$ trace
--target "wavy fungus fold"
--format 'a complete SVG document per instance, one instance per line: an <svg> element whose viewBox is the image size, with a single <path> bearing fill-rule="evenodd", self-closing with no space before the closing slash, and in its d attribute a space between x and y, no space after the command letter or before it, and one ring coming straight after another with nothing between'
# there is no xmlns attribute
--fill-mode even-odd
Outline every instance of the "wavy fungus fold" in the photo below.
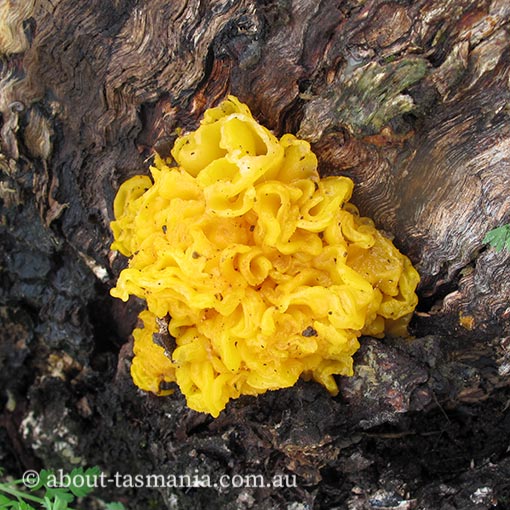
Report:
<svg viewBox="0 0 510 510"><path fill-rule="evenodd" d="M316 158L307 142L287 133L280 140L254 120L247 106L231 96L220 105L207 111L199 128L178 138L172 151L173 160L165 160L156 155L150 176L135 176L121 185L114 202L115 221L110 224L115 238L112 248L130 258L129 267L123 270L111 295L126 301L132 294L147 301L147 309L139 315L144 326L134 330L134 358L131 371L136 386L158 394L168 394L168 383L177 383L190 408L218 416L230 399L291 386L302 376L318 381L333 395L339 391L333 375L353 375L352 356L359 347L358 338L363 334L381 337L387 331L405 327L417 303L416 287L420 278L408 259L349 202L354 183L346 177L319 178ZM170 316L168 330L175 338L175 348L170 353L152 340L158 332L157 319Z"/></svg>

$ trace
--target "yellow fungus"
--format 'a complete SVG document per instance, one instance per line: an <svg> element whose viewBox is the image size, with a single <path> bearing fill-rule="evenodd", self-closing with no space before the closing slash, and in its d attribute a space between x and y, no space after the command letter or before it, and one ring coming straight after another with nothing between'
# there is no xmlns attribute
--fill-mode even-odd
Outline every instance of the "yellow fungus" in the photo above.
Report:
<svg viewBox="0 0 510 510"><path fill-rule="evenodd" d="M207 111L199 129L178 138L167 161L156 155L151 176L135 176L121 185L114 202L115 220L111 225L115 240L112 247L131 259L110 294L126 301L131 294L146 300L148 309L140 314L144 326L134 330L134 358L131 371L136 386L158 394L169 393L165 383L176 381L191 408L217 417L230 399L294 385L300 376L320 382L333 396L339 391L333 375L353 375L352 356L359 347L358 337L363 334L381 337L387 329L407 323L417 303L416 287L420 278L408 259L350 203L353 181L342 176L319 178L316 158L307 142L287 133L280 140L254 120L247 106L231 96L220 105ZM177 347L169 354L151 340L157 330L156 319L171 316L168 327Z"/></svg>
<svg viewBox="0 0 510 510"><path fill-rule="evenodd" d="M474 329L475 325L475 318L471 315L465 315L461 312L459 315L459 324L465 329L470 331Z"/></svg>

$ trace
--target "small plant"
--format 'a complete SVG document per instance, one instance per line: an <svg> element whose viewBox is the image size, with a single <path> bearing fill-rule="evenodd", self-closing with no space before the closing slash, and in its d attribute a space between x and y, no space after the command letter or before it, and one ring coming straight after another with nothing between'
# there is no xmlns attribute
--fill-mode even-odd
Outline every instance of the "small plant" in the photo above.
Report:
<svg viewBox="0 0 510 510"><path fill-rule="evenodd" d="M0 482L0 510L6 509L19 510L77 510L70 506L77 498L82 498L89 495L96 488L95 481L101 472L97 466L85 470L81 467L73 469L69 474L42 469L40 473L33 471L28 471L24 474L22 479L4 482ZM105 505L105 510L125 510L123 503L113 502ZM0 477L4 472L0 467Z"/></svg>
<svg viewBox="0 0 510 510"><path fill-rule="evenodd" d="M510 223L502 226L495 228L489 231L485 236L483 240L483 244L488 244L494 248L498 252L504 249L510 251Z"/></svg>

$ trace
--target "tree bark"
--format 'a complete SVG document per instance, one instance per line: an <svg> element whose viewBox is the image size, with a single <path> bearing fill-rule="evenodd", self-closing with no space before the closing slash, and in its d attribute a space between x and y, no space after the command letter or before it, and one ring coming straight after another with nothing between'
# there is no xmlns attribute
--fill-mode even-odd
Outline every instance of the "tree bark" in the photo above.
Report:
<svg viewBox="0 0 510 510"><path fill-rule="evenodd" d="M29 467L65 468L95 464L112 473L262 474L269 479L279 472L298 476L296 488L109 489L105 495L124 502L128 508L146 508L152 500L161 508L352 508L487 509L510 504L508 387L510 368L510 252L498 252L482 243L487 231L510 221L510 66L509 3L505 0L458 1L308 0L209 0L141 1L4 0L0 5L1 212L0 370L0 464L19 474ZM113 197L121 181L145 171L153 150L169 151L177 128L195 129L203 112L230 93L247 103L258 120L279 135L289 131L310 141L319 159L321 174L346 174L356 182L354 203L395 239L395 244L412 259L421 275L419 308L412 322L414 341L362 339L354 377L342 379L340 396L332 399L318 384L301 382L293 388L232 401L217 420L188 410L181 394L159 398L139 392L130 380L130 335L141 305L133 299L125 305L108 294L125 260L110 251Z"/></svg>

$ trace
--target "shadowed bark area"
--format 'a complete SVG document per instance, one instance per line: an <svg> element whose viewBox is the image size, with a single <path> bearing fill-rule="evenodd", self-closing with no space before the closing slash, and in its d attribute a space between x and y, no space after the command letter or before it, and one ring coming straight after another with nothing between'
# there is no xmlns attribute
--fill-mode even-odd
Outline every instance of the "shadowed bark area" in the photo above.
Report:
<svg viewBox="0 0 510 510"><path fill-rule="evenodd" d="M124 502L127 508L298 509L313 508L486 509L510 506L509 422L510 324L510 254L483 245L486 232L510 221L510 66L509 3L505 0L458 1L306 0L212 1L24 0L0 3L0 240L0 463L17 475L30 467L65 468L96 464L111 473L229 475L297 475L295 487L108 489L103 496ZM132 350L129 336L142 305L134 300L125 304L108 296L125 259L110 250L113 197L121 181L146 171L154 148L164 154L171 146L178 128L195 129L203 112L231 92L249 105L256 119L279 135L290 131L311 142L320 162L320 173L349 175L356 183L354 203L395 239L395 244L412 259L422 277L419 308L411 324L415 340L364 340L355 360L356 376L340 380L341 394L333 399L316 383L300 382L296 387L231 402L217 420L189 410L179 393L161 399L138 391L128 375Z"/></svg>

